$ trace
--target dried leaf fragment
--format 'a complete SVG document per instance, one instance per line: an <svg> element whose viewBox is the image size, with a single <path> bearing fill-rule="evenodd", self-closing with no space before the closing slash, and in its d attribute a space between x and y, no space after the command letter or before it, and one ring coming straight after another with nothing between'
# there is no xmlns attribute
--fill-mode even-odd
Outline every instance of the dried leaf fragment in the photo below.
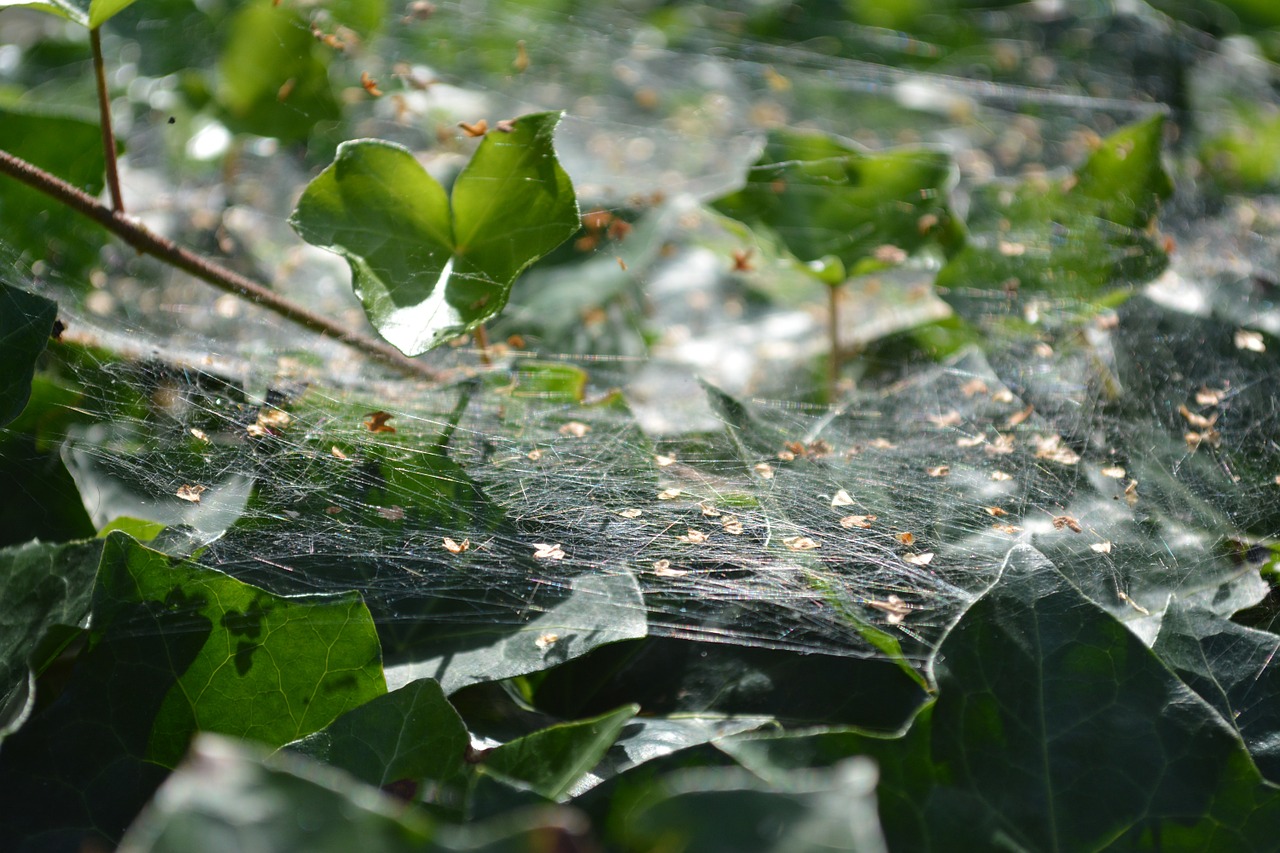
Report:
<svg viewBox="0 0 1280 853"><path fill-rule="evenodd" d="M189 433L196 439L204 443L209 443L209 439L206 433L197 428L190 428Z"/></svg>
<svg viewBox="0 0 1280 853"><path fill-rule="evenodd" d="M1195 394L1195 401L1198 405L1205 406L1215 406L1221 403L1226 393L1225 389L1221 390L1211 389L1206 386L1202 386Z"/></svg>
<svg viewBox="0 0 1280 853"><path fill-rule="evenodd" d="M368 414L365 417L364 424L369 431L376 433L396 433L395 427L390 426L386 423L395 416L387 412L379 410Z"/></svg>
<svg viewBox="0 0 1280 853"><path fill-rule="evenodd" d="M384 519L391 521L400 521L404 519L405 515L405 511L403 507L396 505L388 507L377 507L377 514Z"/></svg>
<svg viewBox="0 0 1280 853"><path fill-rule="evenodd" d="M657 496L658 500L666 501L676 499L682 494L682 490L677 488L670 488L660 491Z"/></svg>
<svg viewBox="0 0 1280 853"><path fill-rule="evenodd" d="M444 537L442 540L443 547L452 554L460 554L466 552L470 547L469 539L465 539L460 543L449 537Z"/></svg>
<svg viewBox="0 0 1280 853"><path fill-rule="evenodd" d="M202 493L206 491L208 487L201 485L194 485L184 484L175 493L177 498L193 503L200 503Z"/></svg>
<svg viewBox="0 0 1280 853"><path fill-rule="evenodd" d="M1000 470L996 470L990 475L990 479L997 481L1008 481L1013 479L1012 475Z"/></svg>
<svg viewBox="0 0 1280 853"><path fill-rule="evenodd" d="M919 567L923 567L929 565L935 556L933 552L927 552L919 554L908 554L903 556L903 560L908 563Z"/></svg>
<svg viewBox="0 0 1280 853"><path fill-rule="evenodd" d="M809 537L798 535L783 538L783 544L789 549L793 551L806 551L816 549L820 547L820 543Z"/></svg>
<svg viewBox="0 0 1280 853"><path fill-rule="evenodd" d="M727 533L731 535L742 535L744 531L744 527L740 520L734 516L726 515L722 521L722 529Z"/></svg>
<svg viewBox="0 0 1280 853"><path fill-rule="evenodd" d="M692 528L688 528L686 533L677 537L678 541L687 544L703 544L707 542L709 537L706 533Z"/></svg>
<svg viewBox="0 0 1280 853"><path fill-rule="evenodd" d="M926 469L926 473L933 478L938 478L947 477L950 473L950 467L944 464Z"/></svg>
<svg viewBox="0 0 1280 853"><path fill-rule="evenodd" d="M868 444L868 448L879 449L895 449L896 445L893 444L886 439L878 437L871 440Z"/></svg>
<svg viewBox="0 0 1280 853"><path fill-rule="evenodd" d="M535 448L526 454L526 458L532 461L538 461L542 458L543 454L540 449Z"/></svg>
<svg viewBox="0 0 1280 853"><path fill-rule="evenodd" d="M1131 479L1125 488L1124 493L1125 499L1129 506L1136 505L1139 496L1137 492L1138 480Z"/></svg>
<svg viewBox="0 0 1280 853"><path fill-rule="evenodd" d="M582 438L591 431L591 426L578 421L569 421L561 426L558 430L559 434L569 436L576 438Z"/></svg>
<svg viewBox="0 0 1280 853"><path fill-rule="evenodd" d="M1021 528L1010 524L994 524L993 527L996 531L1009 535L1014 535L1021 531Z"/></svg>
<svg viewBox="0 0 1280 853"><path fill-rule="evenodd" d="M1044 459L1066 465L1074 465L1079 462L1080 456L1069 447L1064 444L1060 435L1055 434L1050 436L1036 436L1033 440L1037 448L1035 452L1036 458Z"/></svg>
<svg viewBox="0 0 1280 853"><path fill-rule="evenodd" d="M990 516L997 517L1003 517L1008 515L1008 512L1002 508L995 506L989 506L984 509Z"/></svg>
<svg viewBox="0 0 1280 853"><path fill-rule="evenodd" d="M661 577L680 577L688 574L687 570L672 568L670 560L666 559L659 559L653 563L654 573Z"/></svg>
<svg viewBox="0 0 1280 853"><path fill-rule="evenodd" d="M377 81L366 71L362 71L360 78L362 88L372 97L376 98L382 96L383 92L378 86Z"/></svg>
<svg viewBox="0 0 1280 853"><path fill-rule="evenodd" d="M673 454L669 455L657 454L654 458L658 467L667 467L675 463L677 457Z"/></svg>
<svg viewBox="0 0 1280 853"><path fill-rule="evenodd" d="M561 560L565 557L565 553L559 543L552 544L544 543L534 543L535 550L533 556L536 559L549 560Z"/></svg>
<svg viewBox="0 0 1280 853"><path fill-rule="evenodd" d="M1001 433L997 435L995 439L984 448L984 452L989 455L1007 455L1013 453L1015 448L1015 439L1010 435Z"/></svg>
<svg viewBox="0 0 1280 853"><path fill-rule="evenodd" d="M544 652L556 643L560 639L558 634L548 632L539 635L535 640L535 644L538 649Z"/></svg>
<svg viewBox="0 0 1280 853"><path fill-rule="evenodd" d="M1181 405L1178 410L1179 414L1184 418L1193 429L1200 430L1212 430L1218 417L1218 413L1215 412L1212 417L1207 418L1199 414L1190 411L1185 405Z"/></svg>
<svg viewBox="0 0 1280 853"><path fill-rule="evenodd" d="M1123 467L1115 466L1110 466L1112 467L1103 468L1100 473L1106 477L1116 479L1122 479L1126 476L1126 472Z"/></svg>
<svg viewBox="0 0 1280 853"><path fill-rule="evenodd" d="M854 501L845 489L841 489L831 498L830 507L835 508L853 505Z"/></svg>
<svg viewBox="0 0 1280 853"><path fill-rule="evenodd" d="M757 475L766 480L774 478L774 468L768 463L761 462L755 465L753 469Z"/></svg>
<svg viewBox="0 0 1280 853"><path fill-rule="evenodd" d="M1098 553L1105 554L1110 554L1112 549L1112 543L1109 541L1105 541L1101 542L1093 543L1088 547L1092 550Z"/></svg>
<svg viewBox="0 0 1280 853"><path fill-rule="evenodd" d="M722 514L715 507L706 501L702 501L698 505L703 516L708 517L718 517Z"/></svg>
<svg viewBox="0 0 1280 853"><path fill-rule="evenodd" d="M474 123L459 122L458 127L462 129L465 135L469 137L475 138L484 136L488 130L488 124L485 119L481 119Z"/></svg>
<svg viewBox="0 0 1280 853"><path fill-rule="evenodd" d="M916 538L912 532L899 532L895 534L894 538L902 544L909 546L913 544Z"/></svg>
<svg viewBox="0 0 1280 853"><path fill-rule="evenodd" d="M1065 527L1075 533L1082 533L1082 527L1079 521L1074 517L1067 515L1061 515L1053 517L1052 522L1055 529L1061 530Z"/></svg>
<svg viewBox="0 0 1280 853"><path fill-rule="evenodd" d="M642 510L634 508L629 508L619 511L618 515L624 518L633 519L640 517L642 514Z"/></svg>
<svg viewBox="0 0 1280 853"><path fill-rule="evenodd" d="M840 519L841 526L847 529L866 529L871 527L876 518L874 515L849 515Z"/></svg>

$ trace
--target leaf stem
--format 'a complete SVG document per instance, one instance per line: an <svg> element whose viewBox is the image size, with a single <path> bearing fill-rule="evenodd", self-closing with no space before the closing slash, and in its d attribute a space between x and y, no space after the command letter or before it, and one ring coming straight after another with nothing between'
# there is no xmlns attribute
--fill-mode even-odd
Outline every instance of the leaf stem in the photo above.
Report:
<svg viewBox="0 0 1280 853"><path fill-rule="evenodd" d="M26 161L0 149L0 172L38 190L100 224L136 250L186 272L224 291L246 299L312 331L337 340L408 375L438 380L439 373L425 364L409 358L393 347L342 326L272 291L267 287L178 245L118 211L101 204L88 194Z"/></svg>
<svg viewBox="0 0 1280 853"><path fill-rule="evenodd" d="M96 27L90 30L90 37L99 106L101 130L107 181L114 211L124 214L124 207L118 172L117 147L112 126L110 104L100 37L100 28Z"/></svg>
<svg viewBox="0 0 1280 853"><path fill-rule="evenodd" d="M828 404L835 404L836 394L840 368L839 329L839 285L828 285L828 329L829 347L828 370Z"/></svg>
<svg viewBox="0 0 1280 853"><path fill-rule="evenodd" d="M481 362L486 366L491 366L492 363L489 352L489 343L486 330L483 324L475 327L473 332L479 352Z"/></svg>

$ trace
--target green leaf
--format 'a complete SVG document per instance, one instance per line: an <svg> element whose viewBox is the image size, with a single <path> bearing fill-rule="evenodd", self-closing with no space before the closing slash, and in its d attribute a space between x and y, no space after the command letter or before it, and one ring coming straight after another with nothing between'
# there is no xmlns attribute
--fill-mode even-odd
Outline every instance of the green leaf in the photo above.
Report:
<svg viewBox="0 0 1280 853"><path fill-rule="evenodd" d="M333 163L307 186L290 222L306 241L344 256L352 269L353 286L374 326L389 341L409 355L416 355L474 328L502 311L518 273L563 242L578 228L578 211L572 185L555 157L552 140L559 113L539 113L517 118L508 134L497 130L488 134L454 183L451 198L403 147L372 139L342 143Z"/></svg>
<svg viewBox="0 0 1280 853"><path fill-rule="evenodd" d="M0 10L7 8L28 8L48 13L71 21L86 27L90 26L88 5L82 0L0 0Z"/></svg>
<svg viewBox="0 0 1280 853"><path fill-rule="evenodd" d="M35 361L45 348L56 319L57 305L49 299L4 285L0 285L0 360L6 367L0 378L0 428L15 420L25 407L30 397Z"/></svg>
<svg viewBox="0 0 1280 853"><path fill-rule="evenodd" d="M366 783L381 787L400 780L443 780L461 770L469 738L462 720L446 699L438 681L423 679L374 699L344 714L323 729L289 745L288 750L309 756L346 771Z"/></svg>
<svg viewBox="0 0 1280 853"><path fill-rule="evenodd" d="M736 219L774 231L794 255L807 262L830 255L840 259L851 273L878 265L869 259L876 247L888 244L912 252L932 241L956 239L944 192L952 171L950 158L940 150L902 149L871 154L862 152L831 136L786 129L771 131L763 153L748 175L746 188L715 201L715 208Z"/></svg>
<svg viewBox="0 0 1280 853"><path fill-rule="evenodd" d="M697 850L701 853L736 853L743 851L791 853L826 853L837 850L853 853L883 853L887 850L876 813L876 769L871 761L854 758L826 770L804 770L778 774L768 783L737 768L693 769L670 774L653 785L621 800L615 807L613 823L629 849Z"/></svg>
<svg viewBox="0 0 1280 853"><path fill-rule="evenodd" d="M430 826L422 815L333 769L288 752L268 755L260 747L205 733L194 742L191 751L122 840L120 853L200 853L234 849L279 853L304 850L322 853L359 850L374 853L409 853L440 848L429 844Z"/></svg>
<svg viewBox="0 0 1280 853"><path fill-rule="evenodd" d="M0 102L0 148L51 173L93 196L97 196L104 187L105 168L100 130L96 120L78 112L61 112L29 106ZM107 241L107 232L64 205L51 202L47 195L7 179L0 197L0 222L6 239L28 264L39 259L58 269L67 281L86 280L88 271L98 260L98 252Z"/></svg>
<svg viewBox="0 0 1280 853"><path fill-rule="evenodd" d="M41 642L53 626L77 627L88 612L103 543L90 541L81 543L53 544L34 542L0 551L0 599L3 603L3 613L0 617L0 739L16 730L31 712L35 698L31 679L48 661L33 658Z"/></svg>
<svg viewBox="0 0 1280 853"><path fill-rule="evenodd" d="M1109 136L1072 178L1059 182L1041 176L1016 185L988 184L975 191L968 222L972 240L938 273L937 286L951 289L944 297L963 315L990 308L985 300L971 306L970 299L993 291L1001 301L1016 305L1016 293L1044 293L1096 303L1155 277L1166 266L1167 258L1147 232L1161 201L1171 193L1172 185L1160 162L1162 117L1157 116L1124 128Z"/></svg>
<svg viewBox="0 0 1280 853"><path fill-rule="evenodd" d="M133 4L136 0L90 0L88 27L97 28L124 9Z"/></svg>
<svg viewBox="0 0 1280 853"><path fill-rule="evenodd" d="M239 9L230 21L227 39L218 62L218 82L214 98L223 111L226 125L234 131L278 138L290 141L307 138L319 123L339 120L341 110L329 80L325 54L320 44L311 34L305 21L291 8L276 5L267 0L254 0Z"/></svg>
<svg viewBox="0 0 1280 853"><path fill-rule="evenodd" d="M548 799L563 801L578 782L598 764L629 722L640 710L639 705L628 705L594 718L556 725L506 743L486 755L481 766L481 771L514 785L531 790Z"/></svg>

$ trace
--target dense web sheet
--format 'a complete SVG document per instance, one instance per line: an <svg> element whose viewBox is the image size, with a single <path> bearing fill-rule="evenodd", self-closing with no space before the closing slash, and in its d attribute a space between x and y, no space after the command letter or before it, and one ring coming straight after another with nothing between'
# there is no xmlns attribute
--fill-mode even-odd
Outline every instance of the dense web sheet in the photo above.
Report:
<svg viewBox="0 0 1280 853"><path fill-rule="evenodd" d="M464 109L491 114L572 103L558 143L581 192L633 220L632 237L521 281L501 331L529 335L529 347L483 369L465 345L436 356L452 378L435 388L373 374L325 344L291 339L254 309L217 302L128 258L123 278L93 292L85 310L66 304L69 373L85 389L62 453L98 526L129 516L173 525L156 544L279 592L361 590L395 649L429 639L466 648L527 627L539 654L626 622L634 631L806 651L925 658L969 603L996 580L1013 544L1033 544L1095 600L1152 641L1171 595L1230 614L1266 594L1258 569L1280 524L1274 293L1254 272L1275 260L1275 210L1207 210L1184 200L1169 226L1184 248L1168 273L1115 311L1044 296L1016 307L1031 333L988 336L940 363L894 357L919 352L897 332L948 312L929 287L937 262L926 256L851 286L843 337L864 349L853 370L864 374L832 407L812 403L822 315L785 267L762 262L731 273L730 250L744 242L700 203L734 186L758 152L760 128L784 119L846 134L870 144L921 140L947 148L959 164L956 206L989 179L1077 163L1097 134L1161 108L1119 55L1100 71L1089 63L1123 33L1158 41L1167 20L1125 15L1085 22L1096 37L1083 52L1060 51L1048 72L1020 55L1007 81L965 80L962 67L907 71L698 30L688 45L651 45L592 17L528 23L527 41L549 71L532 82L454 68ZM294 245L278 200L229 207L220 225L266 262L282 260L281 290L352 315L342 266ZM414 143L427 116L448 109L444 83L374 106L360 129ZM280 175L282 158L248 158L244 168L265 186ZM975 294L981 313L1009 313L1008 294ZM555 63L537 33L554 32L569 60ZM833 82L847 102L835 111L815 93ZM587 71L614 54L609 81L592 83ZM672 98L652 121L647 91ZM420 48L407 38L393 44L407 58ZM179 338L163 318L181 318Z"/></svg>

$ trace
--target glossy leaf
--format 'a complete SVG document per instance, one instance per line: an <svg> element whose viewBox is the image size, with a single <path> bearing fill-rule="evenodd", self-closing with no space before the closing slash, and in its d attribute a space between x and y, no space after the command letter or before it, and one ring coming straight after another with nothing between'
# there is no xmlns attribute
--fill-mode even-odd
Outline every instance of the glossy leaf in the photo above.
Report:
<svg viewBox="0 0 1280 853"><path fill-rule="evenodd" d="M16 420L29 400L36 359L44 350L53 328L58 306L49 299L0 284L0 362L6 365L5 373L0 374L0 428Z"/></svg>
<svg viewBox="0 0 1280 853"><path fill-rule="evenodd" d="M0 0L0 9L11 6L31 8L49 13L89 28L97 28L136 1L134 0L80 0L11 0Z"/></svg>
<svg viewBox="0 0 1280 853"><path fill-rule="evenodd" d="M346 771L367 784L381 787L400 780L445 779L461 769L469 738L463 722L435 680L423 679L374 699L342 715L322 730L289 745L289 751L309 756Z"/></svg>
<svg viewBox="0 0 1280 853"><path fill-rule="evenodd" d="M639 711L639 705L630 705L591 719L559 724L506 743L484 756L482 771L519 787L526 788L548 799L563 800L581 779L598 764L629 722Z"/></svg>
<svg viewBox="0 0 1280 853"><path fill-rule="evenodd" d="M87 615L103 543L91 542L69 544L32 543L0 550L0 599L3 603L3 613L0 617L0 739L17 729L30 713L34 705L33 679L49 660L35 658L37 651L53 626L78 627Z"/></svg>
<svg viewBox="0 0 1280 853"><path fill-rule="evenodd" d="M376 329L406 354L417 355L471 329L503 310L518 273L568 238L578 227L578 209L572 185L556 159L551 139L560 114L540 112L516 119L509 132L490 131L456 180L449 196L403 147L375 140L358 140L340 145L335 161L308 185L290 221L304 240L345 256L351 268L353 285Z"/></svg>
<svg viewBox="0 0 1280 853"><path fill-rule="evenodd" d="M746 188L718 200L714 207L736 219L773 230L793 254L804 261L816 261L829 254L841 260L848 271L877 266L871 257L875 249L886 244L911 252L938 238L955 239L944 192L951 175L951 161L944 152L925 149L904 149L866 154L831 136L787 130L771 131L763 153L748 175Z"/></svg>

